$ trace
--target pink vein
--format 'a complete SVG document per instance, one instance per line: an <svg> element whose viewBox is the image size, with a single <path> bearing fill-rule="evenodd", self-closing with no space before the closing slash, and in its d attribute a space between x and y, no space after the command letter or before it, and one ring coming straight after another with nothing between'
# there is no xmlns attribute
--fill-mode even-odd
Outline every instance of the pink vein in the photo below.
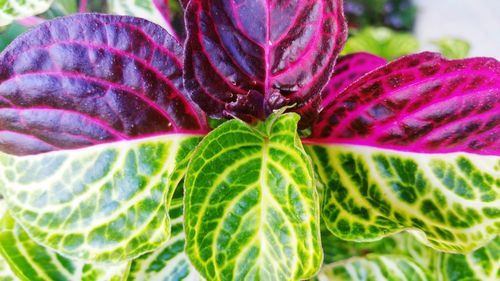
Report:
<svg viewBox="0 0 500 281"><path fill-rule="evenodd" d="M175 123L171 118L166 112L165 110L161 108L151 100L147 98L144 94L137 91L133 89L119 84L115 84L101 78L91 77L86 75L82 73L75 73L63 71L45 71L41 72L33 72L29 73L17 74L3 81L4 82L15 79L20 77L38 75L43 75L69 77L74 79L90 81L96 83L106 86L108 88L114 88L130 93L139 98L143 101L149 106L157 111L167 119L174 126L175 130L179 129Z"/></svg>

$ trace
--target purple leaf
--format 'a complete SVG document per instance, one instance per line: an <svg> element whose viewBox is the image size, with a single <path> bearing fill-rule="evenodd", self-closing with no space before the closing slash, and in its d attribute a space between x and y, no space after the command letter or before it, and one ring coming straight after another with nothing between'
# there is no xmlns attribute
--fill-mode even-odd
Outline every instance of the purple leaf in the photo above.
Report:
<svg viewBox="0 0 500 281"><path fill-rule="evenodd" d="M320 94L331 76L336 58L346 39L346 25L344 17L342 0L294 0L290 1L262 0L237 1L233 0L191 0L187 8L186 15L188 34L185 52L185 86L192 100L211 116L217 118L238 117L248 121L266 118L273 110L288 106L294 105L294 110L302 115L302 127L315 119L320 102Z"/></svg>
<svg viewBox="0 0 500 281"><path fill-rule="evenodd" d="M355 144L407 151L428 153L465 152L484 154L500 155L500 62L491 58L474 58L462 60L446 60L438 54L430 53L422 53L401 58L368 74L355 82L346 89L321 112L318 123L314 126L310 142L320 142Z"/></svg>
<svg viewBox="0 0 500 281"><path fill-rule="evenodd" d="M362 76L386 63L386 59L367 53L353 53L339 58L335 66L333 75L322 93L322 104L326 106L332 102L336 97L340 93L351 84Z"/></svg>
<svg viewBox="0 0 500 281"><path fill-rule="evenodd" d="M81 14L45 23L19 37L0 56L0 150L17 155L33 154L62 149L80 148L101 143L167 133L199 133L207 131L204 116L185 98L182 80L182 47L164 29L150 22L137 18L91 14Z"/></svg>

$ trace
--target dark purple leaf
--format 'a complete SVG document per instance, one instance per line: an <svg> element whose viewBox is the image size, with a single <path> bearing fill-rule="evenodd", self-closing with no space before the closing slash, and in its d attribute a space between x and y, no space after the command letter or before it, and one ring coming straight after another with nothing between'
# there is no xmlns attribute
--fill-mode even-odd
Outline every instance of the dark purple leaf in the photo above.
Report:
<svg viewBox="0 0 500 281"><path fill-rule="evenodd" d="M355 144L415 152L442 153L462 151L480 154L500 155L500 62L491 58L474 58L462 60L448 60L435 53L422 53L401 58L368 74L355 82L346 89L321 112L318 123L313 127L312 139L307 142L319 143L323 142Z"/></svg>
<svg viewBox="0 0 500 281"><path fill-rule="evenodd" d="M294 110L302 115L302 127L315 119L320 102L320 93L331 76L336 58L346 39L346 25L343 13L343 4L341 0L294 0L288 1L266 0L248 0L244 1L226 0L191 0L186 12L188 35L185 52L185 86L192 100L211 116L217 118L225 118L234 116L250 121L264 118L274 110L287 106L294 105Z"/></svg>
<svg viewBox="0 0 500 281"><path fill-rule="evenodd" d="M204 116L185 98L182 80L182 47L164 29L150 22L137 18L91 14L81 14L45 23L21 36L0 54L0 150L17 155L35 154L54 150L79 148L101 143L167 133L199 133L207 131Z"/></svg>
<svg viewBox="0 0 500 281"><path fill-rule="evenodd" d="M339 58L335 66L333 75L322 93L322 104L326 106L332 102L336 97L339 94L346 88L356 80L367 73L385 64L386 64L386 59L367 53L353 53Z"/></svg>

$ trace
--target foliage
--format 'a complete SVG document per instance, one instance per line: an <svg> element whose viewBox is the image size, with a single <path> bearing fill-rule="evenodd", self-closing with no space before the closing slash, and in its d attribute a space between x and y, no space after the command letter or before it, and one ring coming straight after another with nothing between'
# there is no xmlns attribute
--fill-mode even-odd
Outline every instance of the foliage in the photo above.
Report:
<svg viewBox="0 0 500 281"><path fill-rule="evenodd" d="M352 37L347 41L342 53L347 54L359 52L367 52L384 58L388 60L392 60L396 58L416 52L419 48L419 42L411 33L397 32L384 27L370 27L353 33Z"/></svg>
<svg viewBox="0 0 500 281"><path fill-rule="evenodd" d="M44 22L15 39L0 55L0 210L0 277L9 280L360 280L493 280L499 278L500 186L500 125L499 120L500 62L491 58L447 59L436 53L405 54L416 47L408 38L382 29L361 31L347 46L347 52L376 45L375 54L354 53L338 58L348 33L341 0L268 1L192 0L173 4L168 1L116 1L103 9L155 19L167 29L143 19L128 16L80 14ZM43 17L76 9L57 2ZM185 12L185 33L172 23Z"/></svg>

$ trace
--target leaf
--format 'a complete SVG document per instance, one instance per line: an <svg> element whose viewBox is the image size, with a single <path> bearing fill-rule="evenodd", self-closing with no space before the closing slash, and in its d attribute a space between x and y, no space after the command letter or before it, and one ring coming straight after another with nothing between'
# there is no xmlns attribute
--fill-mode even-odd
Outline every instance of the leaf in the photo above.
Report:
<svg viewBox="0 0 500 281"><path fill-rule="evenodd" d="M369 255L367 257L361 258L355 258L348 260L324 266L316 279L320 281L341 281L345 280L376 281L406 280L421 281L429 281L434 280L425 269L421 267L409 258L404 256L390 255L385 256Z"/></svg>
<svg viewBox="0 0 500 281"><path fill-rule="evenodd" d="M416 229L421 231L422 239L437 249L453 252L469 252L487 243L500 231L500 209L498 203L500 199L500 148L499 144L500 128L498 109L500 93L500 63L493 59L479 58L456 61L445 60L437 54L423 53L406 57L373 71L352 84L327 106L320 115L320 122L313 127L311 139L307 139L308 149L323 183L322 214L328 229L341 239L361 241L373 240L406 229Z"/></svg>
<svg viewBox="0 0 500 281"><path fill-rule="evenodd" d="M171 18L168 8L169 8L168 4L169 0L147 0L143 1L129 0L109 0L109 12L113 14L122 15L132 16L146 19L160 25L161 26L166 29L168 33L175 37L178 37L172 25Z"/></svg>
<svg viewBox="0 0 500 281"><path fill-rule="evenodd" d="M1 51L6 47L17 37L22 33L26 31L27 28L21 25L14 23L5 28L5 30L1 31L0 32L0 51Z"/></svg>
<svg viewBox="0 0 500 281"><path fill-rule="evenodd" d="M474 58L462 60L447 60L435 53L421 53L402 58L376 70L356 81L329 104L325 106L319 117L319 122L312 127L312 138L322 142L361 145L423 153L435 153L466 152L489 155L500 155L500 124L499 120L500 100L500 62L491 58Z"/></svg>
<svg viewBox="0 0 500 281"><path fill-rule="evenodd" d="M362 30L358 33L356 33L348 39L342 53L343 55L359 52L367 52L384 58L388 60L391 60L419 51L419 43L415 36L409 33L397 32L385 27L370 27Z"/></svg>
<svg viewBox="0 0 500 281"><path fill-rule="evenodd" d="M434 41L433 44L439 47L441 53L446 57L452 59L461 59L467 57L470 51L471 45L466 41L461 39L455 38L446 38Z"/></svg>
<svg viewBox="0 0 500 281"><path fill-rule="evenodd" d="M343 4L342 0L300 1L253 0L241 2L233 0L225 1L212 0L208 1L192 0L186 10L186 20L188 35L185 50L185 86L192 100L196 103L210 116L216 118L229 118L235 116L247 121L263 119L276 109L291 106L302 116L301 123L302 128L315 119L320 102L320 93L330 78L336 58L346 39L346 25L343 13Z"/></svg>
<svg viewBox="0 0 500 281"><path fill-rule="evenodd" d="M393 235L380 240L368 243L361 243L345 241L336 238L330 234L322 235L323 243L323 247L326 255L334 258L326 263L332 263L324 267L324 272L320 276L328 275L339 278L340 273L345 269L349 270L348 265L352 263L352 260L361 261L357 264L369 265L374 257L386 259L395 256L403 257L421 268L425 269L433 280L445 280L449 281L470 280L496 280L499 273L500 251L500 238L498 237L484 247L466 255L445 253L437 251L420 243L414 236L409 233L404 232L399 234ZM411 274L404 277L411 279L414 275ZM367 280L367 278L360 278L359 280Z"/></svg>
<svg viewBox="0 0 500 281"><path fill-rule="evenodd" d="M4 256L9 265L16 274L12 273L14 280L39 281L53 280L112 281L118 281L126 275L129 267L128 262L112 265L95 265L76 262L62 256L35 243L27 234L13 219L9 214L5 214L0 222L0 259Z"/></svg>
<svg viewBox="0 0 500 281"><path fill-rule="evenodd" d="M185 180L185 213L186 251L193 264L203 276L209 280L298 280L312 277L319 269L322 258L319 233L319 219L317 194L313 187L314 179L310 161L304 151L297 133L297 123L300 116L290 113L282 116L278 113L273 115L258 127L254 128L239 120L231 120L221 125L203 139L191 160Z"/></svg>
<svg viewBox="0 0 500 281"><path fill-rule="evenodd" d="M67 150L29 156L17 157L4 154L0 156L0 192L5 198L12 215L36 242L55 250L67 256L81 260L97 262L117 262L134 258L160 247L170 238L170 225L167 210L175 188L184 175L190 155L201 138L182 135L167 135L158 137L100 145L76 150Z"/></svg>
<svg viewBox="0 0 500 281"><path fill-rule="evenodd" d="M5 26L9 24L14 20L23 18L43 13L45 11L49 8L53 0L2 0L0 3L0 26Z"/></svg>
<svg viewBox="0 0 500 281"><path fill-rule="evenodd" d="M170 240L166 244L154 251L132 261L130 273L127 280L132 281L150 280L174 281L187 280L194 281L203 280L191 264L184 250L185 242L185 236L183 226L183 201L181 197L173 200L170 206L169 212L171 220L172 232Z"/></svg>
<svg viewBox="0 0 500 281"><path fill-rule="evenodd" d="M380 57L367 53L359 52L361 53L354 53L340 57L335 66L334 70L334 74L327 85L322 94L322 101L323 105L327 105L333 102L336 97L352 83L367 73L381 66L386 64L386 60Z"/></svg>
<svg viewBox="0 0 500 281"><path fill-rule="evenodd" d="M82 14L58 19L34 28L13 42L0 56L0 150L11 154L24 155L64 149L74 149L109 142L139 138L168 133L202 134L207 131L205 118L185 97L182 82L182 47L160 27L144 20L135 18L93 14Z"/></svg>
<svg viewBox="0 0 500 281"><path fill-rule="evenodd" d="M7 281L15 281L19 280L11 270L9 266L3 257L0 254L0 280Z"/></svg>
<svg viewBox="0 0 500 281"><path fill-rule="evenodd" d="M343 240L370 241L406 229L417 229L423 232L425 240L436 249L453 252L467 252L482 246L495 237L499 231L498 184L500 176L500 162L498 156L488 156L465 153L435 154L411 153L358 145L331 144L310 146L308 149L322 181L325 183L322 207L323 218L329 230Z"/></svg>

